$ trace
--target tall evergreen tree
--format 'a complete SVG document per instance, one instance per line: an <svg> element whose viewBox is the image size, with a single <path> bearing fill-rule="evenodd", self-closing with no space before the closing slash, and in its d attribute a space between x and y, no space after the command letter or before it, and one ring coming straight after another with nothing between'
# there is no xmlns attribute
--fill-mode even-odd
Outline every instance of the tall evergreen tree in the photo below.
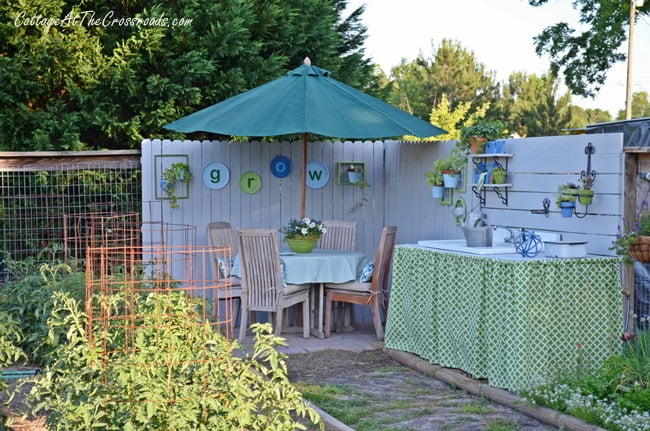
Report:
<svg viewBox="0 0 650 431"><path fill-rule="evenodd" d="M391 76L393 87L389 100L397 106L421 118L427 120L431 111L442 99L442 95L446 94L453 111L460 103L469 102L475 107L487 102L493 102L498 96L498 86L495 82L495 72L487 70L485 66L477 61L473 53L463 48L459 43L444 38L440 45L433 53L431 57L426 58L421 53L416 60L407 62L404 58L400 64L392 69Z"/></svg>
<svg viewBox="0 0 650 431"><path fill-rule="evenodd" d="M31 0L27 2L0 1L0 76L5 84L0 90L0 150L72 150L88 148L136 148L143 137L161 137L169 134L161 126L180 117L278 77L300 64L304 56L310 56L315 64L330 70L338 79L356 86L375 85L373 66L364 56L365 29L360 23L363 7L344 17L347 0L178 0L170 3L153 0L115 1L83 0ZM139 18L158 21L149 25L135 25L128 21ZM181 18L186 25L174 25Z"/></svg>

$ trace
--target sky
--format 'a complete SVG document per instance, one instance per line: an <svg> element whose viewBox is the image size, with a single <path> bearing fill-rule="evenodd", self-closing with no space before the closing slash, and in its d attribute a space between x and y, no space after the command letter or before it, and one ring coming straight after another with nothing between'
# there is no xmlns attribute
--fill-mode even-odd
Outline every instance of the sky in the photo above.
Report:
<svg viewBox="0 0 650 431"><path fill-rule="evenodd" d="M532 39L545 28L561 21L565 21L575 28L580 14L573 9L571 0L550 0L545 6L532 7L524 0L349 0L349 9L365 4L366 10L361 19L368 29L366 43L366 54L388 74L391 68L399 64L401 59L414 60L421 51L427 58L439 47L443 38L459 41L463 48L474 53L474 57L488 69L494 71L499 82L506 82L510 73L522 71L540 76L548 71L549 58L536 56ZM573 96L572 103L585 108L599 108L608 110L614 119L619 111L625 108L627 63L622 61L610 69L605 85L594 99ZM650 92L650 17L645 16L638 19L635 26L632 71L633 92L644 91ZM627 55L627 41L620 49Z"/></svg>

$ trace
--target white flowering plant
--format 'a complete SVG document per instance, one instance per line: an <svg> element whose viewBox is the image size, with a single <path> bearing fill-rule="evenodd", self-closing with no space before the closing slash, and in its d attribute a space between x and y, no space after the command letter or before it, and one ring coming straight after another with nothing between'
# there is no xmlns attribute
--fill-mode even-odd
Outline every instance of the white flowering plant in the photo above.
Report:
<svg viewBox="0 0 650 431"><path fill-rule="evenodd" d="M327 231L325 226L322 222L306 217L302 219L290 219L287 225L281 228L280 232L284 234L286 239L310 239L317 240Z"/></svg>

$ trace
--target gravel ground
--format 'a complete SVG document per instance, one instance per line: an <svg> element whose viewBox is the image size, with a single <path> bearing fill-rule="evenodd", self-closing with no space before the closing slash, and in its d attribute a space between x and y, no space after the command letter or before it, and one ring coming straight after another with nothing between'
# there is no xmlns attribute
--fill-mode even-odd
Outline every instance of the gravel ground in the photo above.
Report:
<svg viewBox="0 0 650 431"><path fill-rule="evenodd" d="M361 413L357 412L354 422L338 417L337 419L358 430L409 430L413 431L458 430L526 431L556 429L515 410L499 405L452 387L432 377L404 366L394 360L381 350L360 351L326 350L301 354L289 354L287 362L290 380L295 384L334 385L344 390L336 398L343 404L361 406ZM327 411L325 406L314 403Z"/></svg>

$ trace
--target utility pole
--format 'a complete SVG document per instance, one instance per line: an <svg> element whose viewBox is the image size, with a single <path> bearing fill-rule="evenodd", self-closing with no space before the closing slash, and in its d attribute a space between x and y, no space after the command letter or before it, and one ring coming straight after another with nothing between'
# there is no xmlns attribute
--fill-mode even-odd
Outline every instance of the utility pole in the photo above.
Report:
<svg viewBox="0 0 650 431"><path fill-rule="evenodd" d="M626 95L626 100L625 119L627 120L631 119L632 91L632 66L633 48L634 30L635 24L636 6L640 7L644 5L644 0L630 0L630 7L628 47L627 70Z"/></svg>

